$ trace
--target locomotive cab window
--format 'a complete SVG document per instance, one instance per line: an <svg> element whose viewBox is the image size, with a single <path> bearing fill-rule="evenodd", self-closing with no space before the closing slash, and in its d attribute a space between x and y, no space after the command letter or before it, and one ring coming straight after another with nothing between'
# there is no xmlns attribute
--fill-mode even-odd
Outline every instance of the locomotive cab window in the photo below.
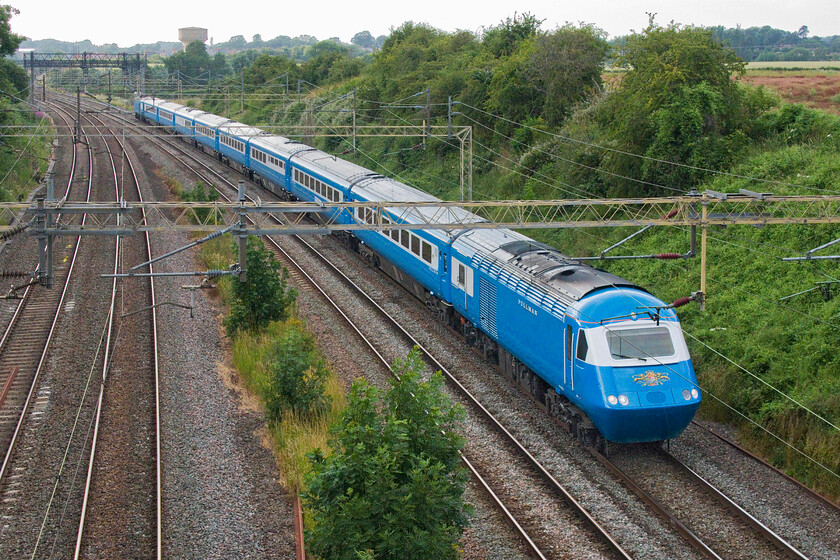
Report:
<svg viewBox="0 0 840 560"><path fill-rule="evenodd" d="M611 356L615 359L640 359L644 360L655 357L664 357L673 355L675 352L670 332L667 327L650 327L646 328L623 329L606 332Z"/></svg>
<svg viewBox="0 0 840 560"><path fill-rule="evenodd" d="M578 333L578 337L576 357L580 360L585 361L588 351L588 344L586 335L584 330L582 328Z"/></svg>

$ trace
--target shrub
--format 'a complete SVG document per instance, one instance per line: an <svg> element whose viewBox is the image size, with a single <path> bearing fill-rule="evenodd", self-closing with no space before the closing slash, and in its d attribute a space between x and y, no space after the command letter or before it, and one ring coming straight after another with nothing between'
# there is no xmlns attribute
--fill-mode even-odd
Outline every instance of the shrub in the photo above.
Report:
<svg viewBox="0 0 840 560"><path fill-rule="evenodd" d="M269 354L267 384L262 390L268 421L276 423L283 419L284 415L290 412L301 414L319 413L325 411L329 404L329 399L325 394L325 381L327 377L327 368L323 361L319 358L314 340L299 324L291 323L277 338Z"/></svg>
<svg viewBox="0 0 840 560"><path fill-rule="evenodd" d="M402 376L382 398L377 389L360 379L354 382L347 408L331 431L330 444L333 454L325 458L320 452L312 453L313 469L308 478L304 500L313 513L314 529L308 532L307 543L312 553L335 560L356 560L359 556L384 560L456 559L459 555L458 541L466 523L466 507L462 498L467 476L459 464L463 439L455 430L464 413L442 393L442 376L438 372L427 382L420 381L420 354L415 350L393 367Z"/></svg>
<svg viewBox="0 0 840 560"><path fill-rule="evenodd" d="M232 296L229 315L223 321L227 333L229 337L240 330L260 330L272 321L288 318L290 306L294 303L297 293L295 289L288 286L288 271L281 266L259 238L250 236L247 241L247 282L241 282L234 278L232 284Z"/></svg>

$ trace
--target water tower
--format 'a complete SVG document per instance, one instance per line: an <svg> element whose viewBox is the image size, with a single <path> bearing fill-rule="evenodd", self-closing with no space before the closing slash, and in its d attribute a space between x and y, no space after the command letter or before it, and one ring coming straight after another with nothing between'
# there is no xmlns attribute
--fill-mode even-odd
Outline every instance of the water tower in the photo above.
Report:
<svg viewBox="0 0 840 560"><path fill-rule="evenodd" d="M208 30L204 28L194 27L179 28L179 38L185 50L188 44L194 41L206 42L208 38Z"/></svg>

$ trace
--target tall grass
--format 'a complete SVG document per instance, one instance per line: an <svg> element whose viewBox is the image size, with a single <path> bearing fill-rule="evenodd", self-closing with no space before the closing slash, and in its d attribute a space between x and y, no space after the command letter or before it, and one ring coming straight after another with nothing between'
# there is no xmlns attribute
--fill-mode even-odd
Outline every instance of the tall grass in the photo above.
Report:
<svg viewBox="0 0 840 560"><path fill-rule="evenodd" d="M284 414L281 420L269 425L274 447L274 452L283 477L283 485L289 492L299 493L303 487L305 477L311 467L306 455L318 447L326 453L329 427L345 407L344 393L335 373L329 372L324 388L331 404L324 413L306 414L291 412ZM273 323L262 333L241 332L234 338L232 346L232 363L240 373L246 387L260 397L265 387L269 386L269 372L268 365L269 355L276 341L285 330L305 328L299 319L291 318L285 321Z"/></svg>

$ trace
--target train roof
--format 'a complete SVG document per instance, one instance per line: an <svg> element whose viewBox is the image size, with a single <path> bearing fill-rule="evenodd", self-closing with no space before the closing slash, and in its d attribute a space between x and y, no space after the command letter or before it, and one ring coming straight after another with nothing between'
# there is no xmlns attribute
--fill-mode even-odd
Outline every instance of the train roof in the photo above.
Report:
<svg viewBox="0 0 840 560"><path fill-rule="evenodd" d="M633 283L613 274L581 263L553 248L509 229L479 230L474 229L465 232L454 241L453 247L472 259L477 266L485 268L489 271L495 268L536 283L555 293L560 294L566 300L579 301L588 295L605 288L620 287L643 289Z"/></svg>
<svg viewBox="0 0 840 560"><path fill-rule="evenodd" d="M292 141L285 137L276 135L265 134L251 138L251 146L258 147L271 152L276 155L287 158L294 152L290 148L301 143Z"/></svg>
<svg viewBox="0 0 840 560"><path fill-rule="evenodd" d="M182 105L174 112L180 116L188 118L191 120L200 115L205 114L205 112L195 108L183 105Z"/></svg>
<svg viewBox="0 0 840 560"><path fill-rule="evenodd" d="M231 121L224 117L215 115L211 113L202 112L194 117L196 123L208 126L211 128L217 128L222 125Z"/></svg>
<svg viewBox="0 0 840 560"><path fill-rule="evenodd" d="M180 111L184 106L180 104L170 101L164 101L157 104L156 106L171 112Z"/></svg>
<svg viewBox="0 0 840 560"><path fill-rule="evenodd" d="M227 134L247 141L248 139L265 134L265 132L258 128L239 122L233 121L229 121L219 126L219 130Z"/></svg>

